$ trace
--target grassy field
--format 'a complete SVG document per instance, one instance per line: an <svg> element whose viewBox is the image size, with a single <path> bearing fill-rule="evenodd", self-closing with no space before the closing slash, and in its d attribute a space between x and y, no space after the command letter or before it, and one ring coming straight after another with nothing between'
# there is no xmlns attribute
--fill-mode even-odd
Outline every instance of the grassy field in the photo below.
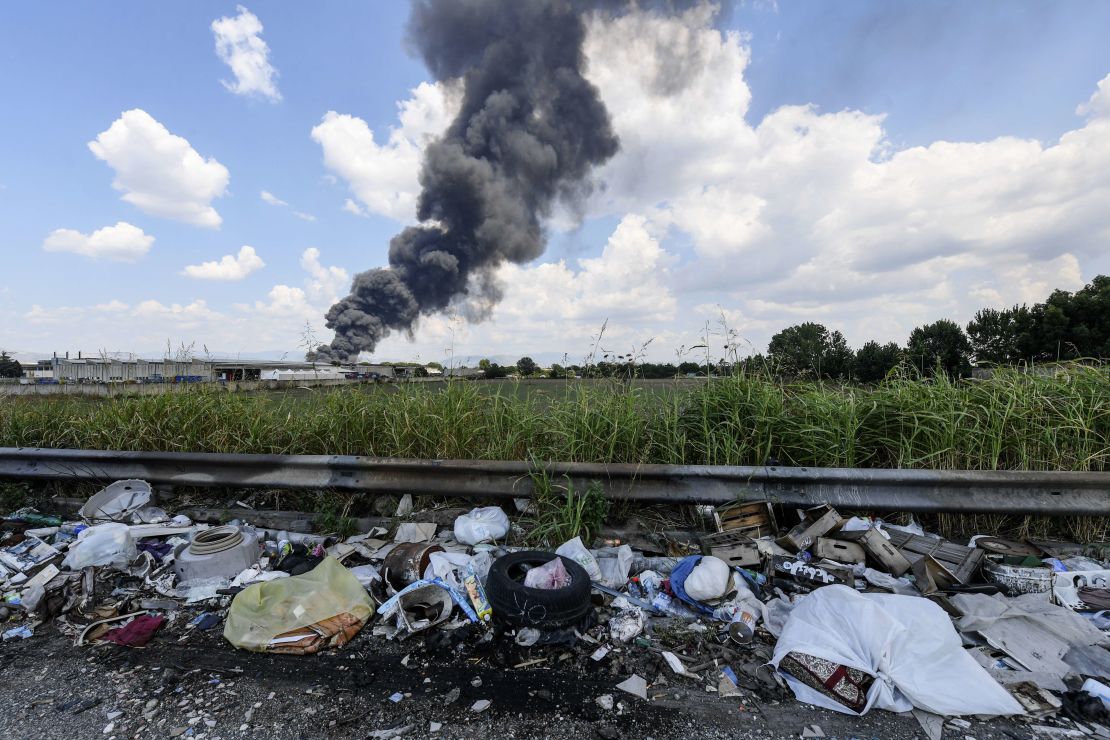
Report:
<svg viewBox="0 0 1110 740"><path fill-rule="evenodd" d="M987 380L950 381L893 377L875 387L845 387L816 383L781 384L768 378L744 375L707 381L650 381L635 383L560 381L509 383L464 382L361 387L291 394L233 394L192 389L158 396L101 400L58 398L0 400L0 446L270 453L341 454L427 458L540 459L576 461L696 464L759 464L773 458L783 465L966 469L1107 470L1110 457L1110 376L1105 368L1074 366L1051 378L1004 371Z"/></svg>

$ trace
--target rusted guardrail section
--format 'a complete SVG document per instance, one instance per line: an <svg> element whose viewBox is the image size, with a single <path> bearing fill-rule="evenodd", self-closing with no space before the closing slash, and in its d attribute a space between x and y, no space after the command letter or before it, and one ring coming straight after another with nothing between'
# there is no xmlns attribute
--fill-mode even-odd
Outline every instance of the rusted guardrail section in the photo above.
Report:
<svg viewBox="0 0 1110 740"><path fill-rule="evenodd" d="M550 462L544 468L559 483L571 480L577 488L598 479L614 499L650 502L718 504L738 499L765 498L791 505L829 504L848 510L1083 515L1110 515L1110 473L816 468L769 466L684 466ZM0 478L105 481L136 477L157 484L181 486L337 490L371 494L390 493L469 497L526 497L531 495L533 464L525 461L425 460L340 456L296 456L202 453L173 453L19 448L0 448Z"/></svg>

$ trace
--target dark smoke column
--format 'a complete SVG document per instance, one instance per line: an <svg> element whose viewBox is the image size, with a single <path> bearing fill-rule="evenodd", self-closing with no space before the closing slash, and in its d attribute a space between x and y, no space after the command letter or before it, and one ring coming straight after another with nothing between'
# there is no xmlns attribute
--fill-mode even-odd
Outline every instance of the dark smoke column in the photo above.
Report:
<svg viewBox="0 0 1110 740"><path fill-rule="evenodd" d="M360 351L371 351L391 330L409 330L420 315L444 310L454 297L476 290L490 303L498 298L491 272L504 261L524 263L541 255L545 245L544 222L557 198L576 199L585 195L589 171L615 154L619 146L597 89L583 77L585 25L582 14L595 4L572 0L414 0L408 33L437 79L463 78L465 88L462 109L443 137L426 149L420 177L419 220L429 225L406 228L390 241L389 267L369 270L354 277L350 295L335 304L325 317L336 338L316 352L320 361L353 360Z"/></svg>

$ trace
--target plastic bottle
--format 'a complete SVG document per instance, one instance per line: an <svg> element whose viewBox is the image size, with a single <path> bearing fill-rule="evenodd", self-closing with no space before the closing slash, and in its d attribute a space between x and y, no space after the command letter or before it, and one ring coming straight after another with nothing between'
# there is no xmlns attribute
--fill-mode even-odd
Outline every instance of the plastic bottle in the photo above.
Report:
<svg viewBox="0 0 1110 740"><path fill-rule="evenodd" d="M663 576L652 570L645 570L640 573L638 577L640 585L644 592L646 600L652 601L658 593L662 592Z"/></svg>
<svg viewBox="0 0 1110 740"><path fill-rule="evenodd" d="M686 607L669 595L663 592L658 592L651 602L653 607L662 612L668 615L685 619L692 620L698 619L699 615Z"/></svg>

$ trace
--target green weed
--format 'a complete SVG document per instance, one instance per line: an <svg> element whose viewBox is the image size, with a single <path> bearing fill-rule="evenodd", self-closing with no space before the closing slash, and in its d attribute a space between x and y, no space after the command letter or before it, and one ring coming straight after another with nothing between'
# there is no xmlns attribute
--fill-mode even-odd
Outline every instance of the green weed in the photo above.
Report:
<svg viewBox="0 0 1110 740"><path fill-rule="evenodd" d="M691 384L643 384L598 380L503 384L459 381L435 388L417 384L347 388L301 396L231 393L189 389L157 396L104 399L0 399L0 446L176 451L348 455L417 458L527 459L627 463L758 465L770 460L795 466L1030 470L1108 470L1110 458L1110 374L1104 366L1075 365L1051 376L1001 370L988 380L923 379L897 372L875 386L858 387L811 381L784 384L760 374L744 374Z"/></svg>
<svg viewBox="0 0 1110 740"><path fill-rule="evenodd" d="M533 487L532 510L526 542L532 545L555 547L579 535L588 548L596 532L601 528L609 509L609 502L600 483L592 480L582 493L577 492L569 479L564 486L556 486L546 471L539 469L532 476Z"/></svg>

